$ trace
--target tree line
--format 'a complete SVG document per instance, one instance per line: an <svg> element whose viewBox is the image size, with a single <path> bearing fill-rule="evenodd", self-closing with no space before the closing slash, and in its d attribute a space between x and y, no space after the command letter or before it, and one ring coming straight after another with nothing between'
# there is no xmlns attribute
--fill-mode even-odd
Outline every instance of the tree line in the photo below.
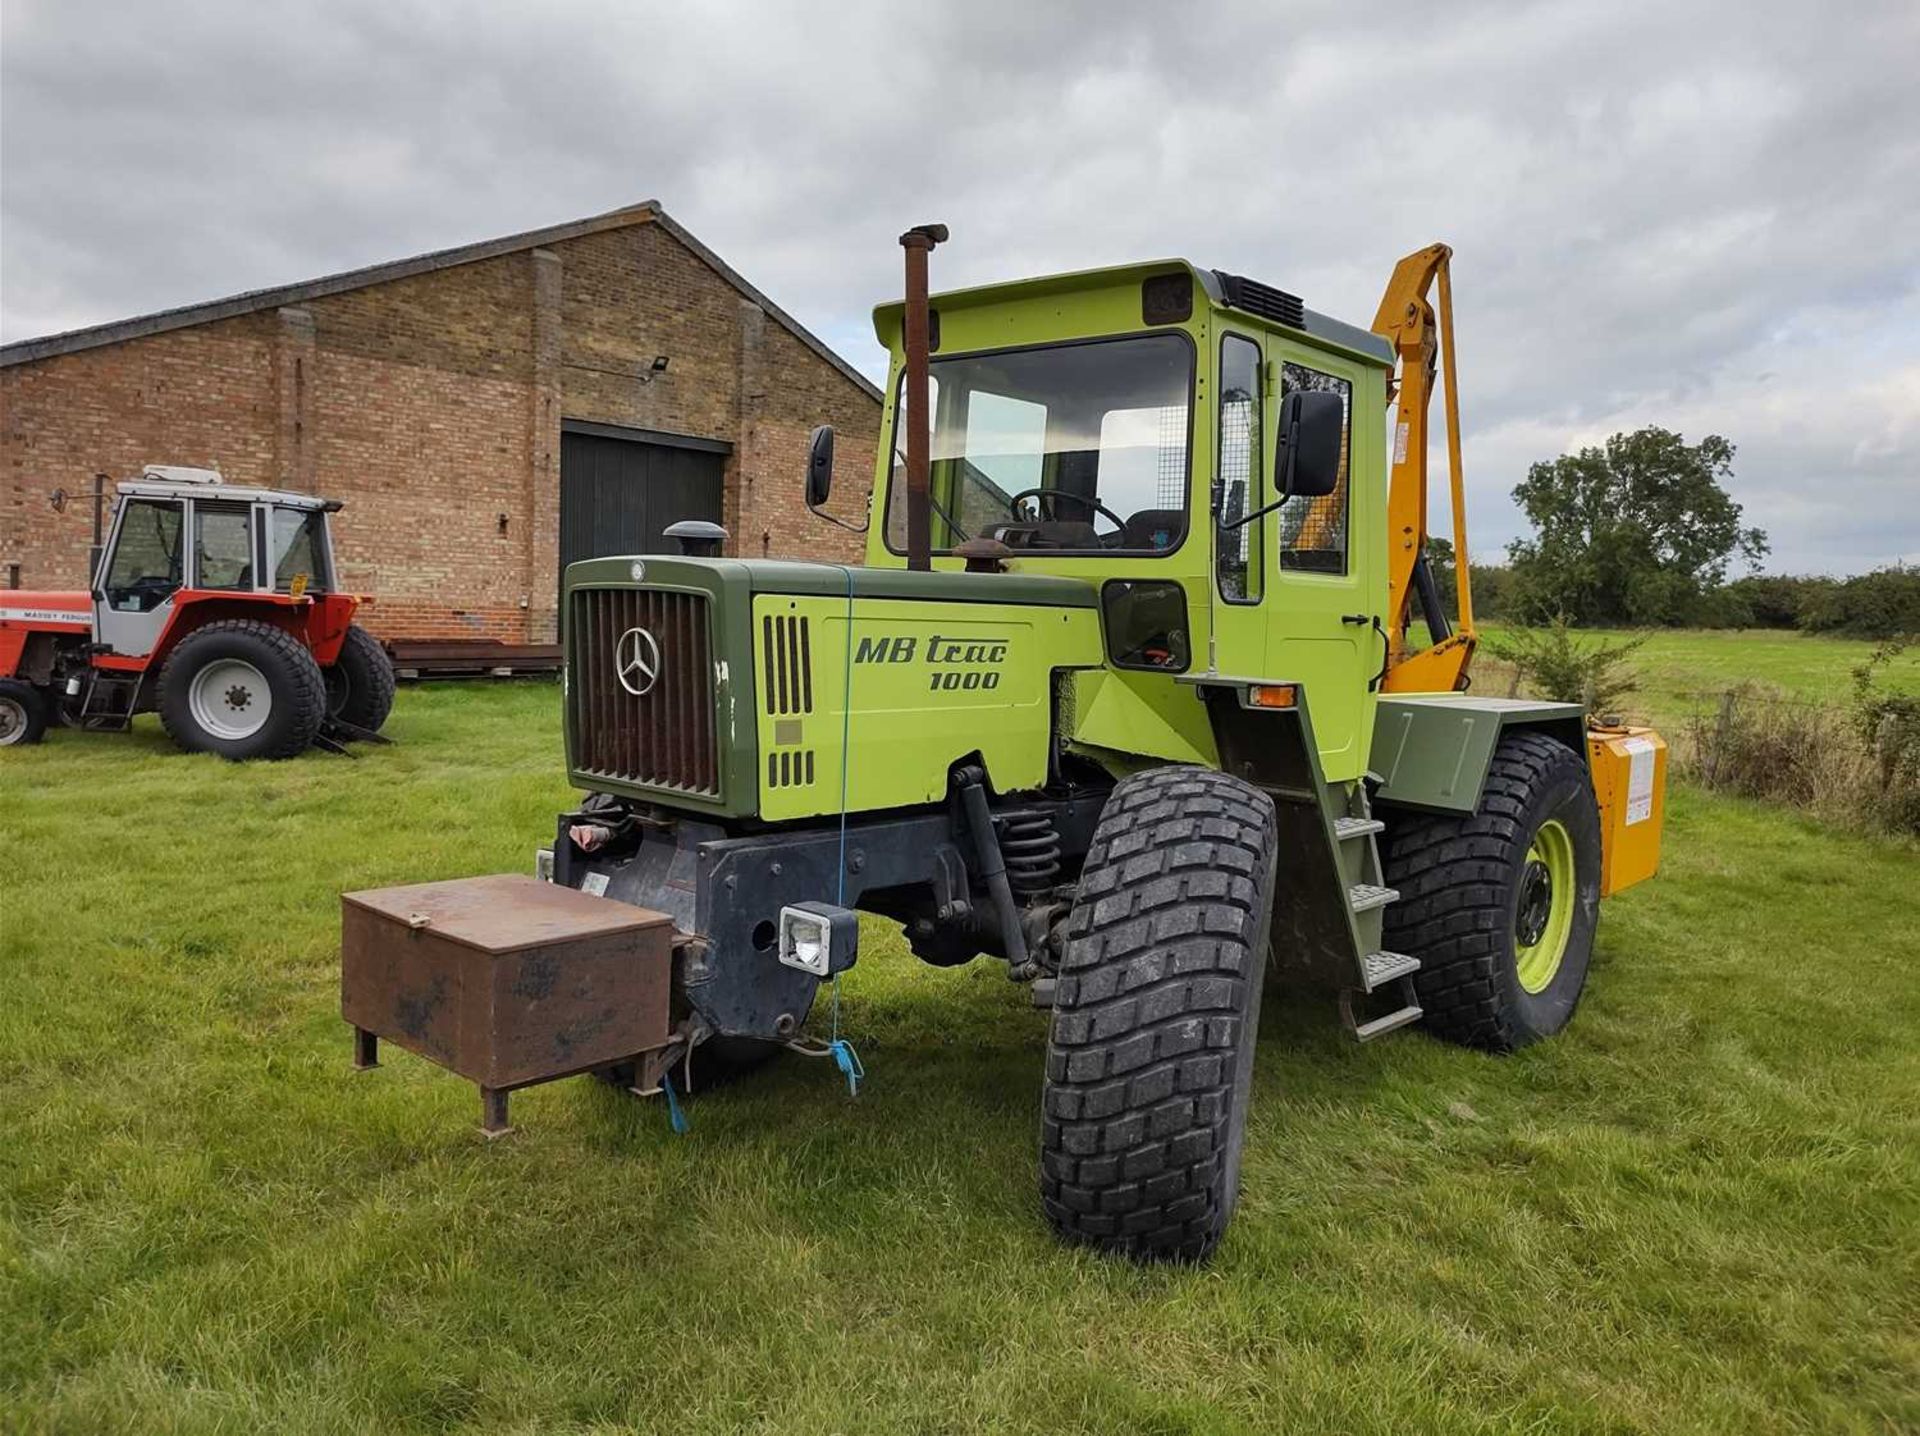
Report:
<svg viewBox="0 0 1920 1436"><path fill-rule="evenodd" d="M1656 426L1611 436L1604 444L1533 464L1513 493L1533 532L1509 544L1506 564L1473 566L1473 591L1477 616L1539 626L1562 618L1587 627L1766 627L1874 638L1920 633L1920 567L1898 564L1846 579L1758 573L1770 546L1762 529L1743 524L1741 507L1728 492L1736 446L1717 434L1690 445L1678 434ZM1445 602L1452 607L1454 554L1446 539L1431 538L1427 552ZM1757 570L1728 579L1736 564Z"/></svg>

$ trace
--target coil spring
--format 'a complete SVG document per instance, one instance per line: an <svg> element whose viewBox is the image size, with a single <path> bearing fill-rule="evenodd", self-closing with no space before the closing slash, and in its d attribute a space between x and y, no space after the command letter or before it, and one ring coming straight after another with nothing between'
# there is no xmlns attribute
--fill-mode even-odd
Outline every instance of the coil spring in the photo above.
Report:
<svg viewBox="0 0 1920 1436"><path fill-rule="evenodd" d="M1003 820L999 842L1010 886L1018 893L1029 894L1045 891L1052 886L1061 869L1061 847L1051 816L1044 813L1018 813Z"/></svg>

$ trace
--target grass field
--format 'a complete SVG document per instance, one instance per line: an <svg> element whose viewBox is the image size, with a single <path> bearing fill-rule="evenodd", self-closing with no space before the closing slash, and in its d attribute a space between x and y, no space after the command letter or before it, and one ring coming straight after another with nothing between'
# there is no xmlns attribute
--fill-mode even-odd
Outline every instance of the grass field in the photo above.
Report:
<svg viewBox="0 0 1920 1436"><path fill-rule="evenodd" d="M951 972L920 967L877 928L845 988L844 1021L871 1074L857 1101L824 1063L795 1060L690 1104L691 1134L674 1136L663 1113L581 1078L520 1094L513 1137L480 1141L472 1088L404 1053L356 1077L337 1009L337 895L342 889L526 867L561 804L554 687L507 683L403 691L384 751L240 767L174 753L149 719L132 738L67 734L0 760L0 1428L25 1431L1254 1432L1888 1432L1920 1428L1920 921L1914 847L1830 833L1781 813L1677 791L1663 877L1608 904L1587 1003L1564 1038L1500 1061L1407 1035L1359 1049L1319 1005L1274 994L1266 1011L1239 1216L1208 1269L1141 1270L1056 1246L1036 1211L1036 1126L1044 1021L988 960Z"/></svg>
<svg viewBox="0 0 1920 1436"><path fill-rule="evenodd" d="M1744 682L1779 689L1805 701L1844 706L1852 699L1853 671L1873 653L1876 645L1868 641L1817 636L1786 630L1656 630L1627 663L1640 677L1639 689L1621 703L1632 717L1679 732L1688 717L1711 710L1720 693ZM1879 680L1883 687L1920 694L1920 645L1901 653L1883 668ZM1506 693L1511 671L1495 659L1476 664L1476 691ZM1627 639L1635 636L1627 630L1581 630L1581 638ZM1488 633L1498 636L1502 625L1488 624Z"/></svg>

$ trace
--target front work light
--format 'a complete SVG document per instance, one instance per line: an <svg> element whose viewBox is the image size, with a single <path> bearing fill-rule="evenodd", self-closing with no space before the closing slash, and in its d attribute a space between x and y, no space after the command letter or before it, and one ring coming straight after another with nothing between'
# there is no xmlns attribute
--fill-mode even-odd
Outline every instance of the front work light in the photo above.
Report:
<svg viewBox="0 0 1920 1436"><path fill-rule="evenodd" d="M812 901L783 907L780 913L778 932L778 959L782 964L822 977L845 970L854 964L858 943L858 917L853 911L823 902Z"/></svg>

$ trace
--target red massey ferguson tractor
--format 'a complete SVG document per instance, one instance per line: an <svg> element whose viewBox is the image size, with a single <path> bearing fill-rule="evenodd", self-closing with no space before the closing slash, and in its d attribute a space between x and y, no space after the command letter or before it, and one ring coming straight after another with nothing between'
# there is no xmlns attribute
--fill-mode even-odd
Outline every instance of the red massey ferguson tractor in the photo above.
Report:
<svg viewBox="0 0 1920 1436"><path fill-rule="evenodd" d="M327 517L341 505L301 494L227 485L215 471L155 466L119 485L110 534L95 559L91 592L0 591L0 746L36 742L53 716L77 729L126 730L135 714L157 710L168 733L183 748L237 759L290 757L315 744L337 749L343 740L374 737L390 712L395 684L392 664L379 643L351 621L362 599L337 591Z"/></svg>

